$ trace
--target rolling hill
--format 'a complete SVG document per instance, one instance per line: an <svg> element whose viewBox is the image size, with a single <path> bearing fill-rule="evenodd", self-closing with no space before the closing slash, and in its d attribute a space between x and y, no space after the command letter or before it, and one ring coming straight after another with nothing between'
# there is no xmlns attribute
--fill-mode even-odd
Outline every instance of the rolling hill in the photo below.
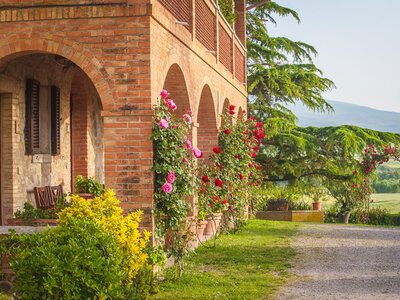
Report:
<svg viewBox="0 0 400 300"><path fill-rule="evenodd" d="M294 106L289 106L298 118L297 125L304 127L310 126L321 127L347 125L353 125L380 131L389 132L400 133L400 113L378 110L372 108L336 101L330 100L328 101L334 108L335 112L331 113L316 113L308 110L300 105Z"/></svg>

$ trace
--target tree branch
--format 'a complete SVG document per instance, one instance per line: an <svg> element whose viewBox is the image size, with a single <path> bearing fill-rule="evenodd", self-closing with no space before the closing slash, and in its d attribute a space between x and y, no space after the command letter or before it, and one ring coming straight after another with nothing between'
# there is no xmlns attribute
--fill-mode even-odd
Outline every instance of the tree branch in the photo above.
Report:
<svg viewBox="0 0 400 300"><path fill-rule="evenodd" d="M271 1L272 0L266 0L262 1L258 3L251 5L245 9L247 10L245 11L248 11L255 8L265 4Z"/></svg>
<svg viewBox="0 0 400 300"><path fill-rule="evenodd" d="M286 175L282 178L272 178L270 179L264 178L264 181L273 182L279 182L284 181L293 180L314 175L319 175L324 176L330 179L339 180L346 180L350 179L353 175L348 175L332 174L328 172L321 170L317 170L302 174L299 176L295 176L292 174L288 174Z"/></svg>

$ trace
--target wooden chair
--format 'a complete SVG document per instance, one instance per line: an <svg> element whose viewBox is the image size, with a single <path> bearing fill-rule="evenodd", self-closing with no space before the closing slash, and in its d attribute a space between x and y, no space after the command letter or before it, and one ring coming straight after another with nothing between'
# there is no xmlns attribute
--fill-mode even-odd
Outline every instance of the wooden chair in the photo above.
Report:
<svg viewBox="0 0 400 300"><path fill-rule="evenodd" d="M34 192L36 204L37 208L39 208L43 210L47 210L48 209L53 205L50 193L48 187L34 187Z"/></svg>
<svg viewBox="0 0 400 300"><path fill-rule="evenodd" d="M62 184L57 186L35 187L34 188L34 192L36 204L37 208L44 210L46 210L52 207L59 199L63 197L63 195Z"/></svg>

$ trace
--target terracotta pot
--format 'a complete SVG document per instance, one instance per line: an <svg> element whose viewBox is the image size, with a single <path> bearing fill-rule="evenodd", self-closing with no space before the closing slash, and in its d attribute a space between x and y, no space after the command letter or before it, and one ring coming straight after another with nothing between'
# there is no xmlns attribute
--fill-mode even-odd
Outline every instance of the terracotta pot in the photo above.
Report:
<svg viewBox="0 0 400 300"><path fill-rule="evenodd" d="M80 194L76 194L79 196L86 199L93 199L96 197L92 194L88 193L78 193Z"/></svg>
<svg viewBox="0 0 400 300"><path fill-rule="evenodd" d="M57 219L40 219L32 220L31 224L30 225L28 220L25 224L25 220L23 219L19 219L13 218L7 220L9 226L33 226L31 225L43 226L49 225L50 226L57 226L58 224Z"/></svg>
<svg viewBox="0 0 400 300"><path fill-rule="evenodd" d="M289 207L289 204L283 204L275 203L277 204L273 204L269 206L269 210L274 211L288 211Z"/></svg>
<svg viewBox="0 0 400 300"><path fill-rule="evenodd" d="M204 235L214 235L218 233L221 220L222 216L222 213L215 213L213 217L208 217L207 220L208 222L206 227L204 231Z"/></svg>
<svg viewBox="0 0 400 300"><path fill-rule="evenodd" d="M320 211L321 211L322 206L322 202L313 202L313 210Z"/></svg>
<svg viewBox="0 0 400 300"><path fill-rule="evenodd" d="M204 220L205 221L199 221L197 224L197 237L200 241L201 240L204 234L204 231L207 225L208 221Z"/></svg>

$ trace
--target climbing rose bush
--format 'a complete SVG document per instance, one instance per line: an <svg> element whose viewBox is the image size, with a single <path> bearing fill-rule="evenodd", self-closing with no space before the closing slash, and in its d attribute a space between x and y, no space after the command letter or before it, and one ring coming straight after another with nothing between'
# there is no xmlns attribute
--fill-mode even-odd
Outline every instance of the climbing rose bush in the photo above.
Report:
<svg viewBox="0 0 400 300"><path fill-rule="evenodd" d="M371 194L373 193L372 182L373 175L376 169L378 164L383 164L391 159L399 160L400 154L399 147L392 147L389 145L376 147L371 144L364 150L361 161L356 169L353 173L354 175L353 181L351 185L351 199L354 203L354 207L362 210L362 221L367 224L369 220L369 207L373 200L371 200Z"/></svg>
<svg viewBox="0 0 400 300"><path fill-rule="evenodd" d="M192 131L192 119L190 110L179 116L176 112L177 107L172 99L167 99L168 91L162 90L161 96L154 108L154 115L152 139L154 148L153 169L155 177L154 203L155 233L156 240L161 244L165 242L165 247L168 256L173 256L177 261L180 268L183 268L183 258L189 254L189 244L193 235L190 230L190 224L187 218L191 209L191 200L193 199L196 182L195 174L196 170L195 158L203 157L200 149L196 148L192 148L192 143L190 139Z"/></svg>
<svg viewBox="0 0 400 300"><path fill-rule="evenodd" d="M221 212L226 215L225 220L229 220L234 223L235 229L237 229L242 225L247 212L248 200L259 188L262 180L261 175L261 167L255 163L254 158L258 151L261 144L261 139L265 136L262 123L255 121L253 116L247 121L242 114L235 118L235 108L232 104L228 110L223 113L222 118L222 124L219 135L219 146L213 148L213 154L206 160L200 164L200 183L198 187L199 210L201 214L205 213L211 216L216 213Z"/></svg>

